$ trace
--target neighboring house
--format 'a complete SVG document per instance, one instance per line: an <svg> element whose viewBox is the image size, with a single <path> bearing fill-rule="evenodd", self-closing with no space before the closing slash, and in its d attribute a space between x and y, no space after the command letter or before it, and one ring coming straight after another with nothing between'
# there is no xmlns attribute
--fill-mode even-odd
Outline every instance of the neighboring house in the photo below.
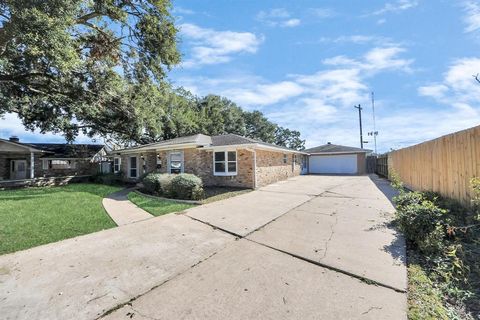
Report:
<svg viewBox="0 0 480 320"><path fill-rule="evenodd" d="M365 174L366 170L366 154L373 152L370 150L327 143L328 144L304 150L309 154L308 161L308 173L313 174Z"/></svg>
<svg viewBox="0 0 480 320"><path fill-rule="evenodd" d="M8 140L0 139L0 180L18 180L48 177L56 177L71 176L90 175L96 173L98 169L98 162L105 159L106 153L103 145L81 144L64 144L42 143L21 143L17 137L12 137Z"/></svg>
<svg viewBox="0 0 480 320"><path fill-rule="evenodd" d="M233 134L210 136L198 134L120 150L112 151L114 166L114 172L122 174L126 180L137 181L143 174L152 172L169 173L191 173L200 177L206 186L226 186L256 188L288 178L306 172L306 153L270 144Z"/></svg>

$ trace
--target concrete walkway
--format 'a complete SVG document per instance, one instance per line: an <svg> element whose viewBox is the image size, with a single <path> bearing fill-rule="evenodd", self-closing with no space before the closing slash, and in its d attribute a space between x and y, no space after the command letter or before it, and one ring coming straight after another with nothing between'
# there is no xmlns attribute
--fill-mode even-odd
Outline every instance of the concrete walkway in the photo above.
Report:
<svg viewBox="0 0 480 320"><path fill-rule="evenodd" d="M113 193L108 196L102 200L102 204L106 211L118 226L124 225L148 219L153 218L153 216L144 210L140 208L128 200L127 195L135 189L123 189L123 190Z"/></svg>
<svg viewBox="0 0 480 320"><path fill-rule="evenodd" d="M373 176L301 176L236 197L190 209L183 215L170 214L104 231L7 255L0 256L0 308L4 319L287 319L406 319L406 277L404 240L390 226L393 210L387 196L392 195L387 183Z"/></svg>

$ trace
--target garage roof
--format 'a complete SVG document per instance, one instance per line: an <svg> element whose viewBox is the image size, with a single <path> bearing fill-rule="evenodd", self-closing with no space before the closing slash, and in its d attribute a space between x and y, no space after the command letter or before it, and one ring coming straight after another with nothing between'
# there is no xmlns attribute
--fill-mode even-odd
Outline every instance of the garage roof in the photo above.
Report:
<svg viewBox="0 0 480 320"><path fill-rule="evenodd" d="M372 152L372 150L346 146L327 143L327 144L304 150L304 152L306 152L310 154L324 154L345 153L368 153Z"/></svg>

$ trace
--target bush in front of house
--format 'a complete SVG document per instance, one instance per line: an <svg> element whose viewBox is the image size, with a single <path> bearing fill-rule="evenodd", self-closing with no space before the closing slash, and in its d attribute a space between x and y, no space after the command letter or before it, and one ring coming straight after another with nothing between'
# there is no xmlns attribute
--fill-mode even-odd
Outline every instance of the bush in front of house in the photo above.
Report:
<svg viewBox="0 0 480 320"><path fill-rule="evenodd" d="M202 180L198 177L192 174L186 174L184 173L176 175L172 174L149 173L142 179L143 187L143 191L149 194L156 195L169 198L173 198L187 200L198 200L203 198L204 193Z"/></svg>
<svg viewBox="0 0 480 320"><path fill-rule="evenodd" d="M161 175L162 174L156 173L150 173L141 178L141 179L143 186L143 191L149 194L156 195L154 194L159 194L160 188L159 180Z"/></svg>
<svg viewBox="0 0 480 320"><path fill-rule="evenodd" d="M115 186L122 185L123 183L122 177L121 173L97 173L97 174L91 177L91 181L95 183L99 183L102 184Z"/></svg>
<svg viewBox="0 0 480 320"><path fill-rule="evenodd" d="M175 175L171 182L170 190L172 198L191 200L197 200L202 199L204 195L203 184L201 179L195 175L191 174L182 173L182 174Z"/></svg>

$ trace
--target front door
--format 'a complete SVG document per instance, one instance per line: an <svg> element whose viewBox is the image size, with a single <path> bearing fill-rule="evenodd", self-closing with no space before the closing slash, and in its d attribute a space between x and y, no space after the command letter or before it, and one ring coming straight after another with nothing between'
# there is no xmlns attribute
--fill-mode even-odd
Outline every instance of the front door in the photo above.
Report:
<svg viewBox="0 0 480 320"><path fill-rule="evenodd" d="M12 176L11 178L15 180L26 179L27 175L27 161L25 160L12 160Z"/></svg>

